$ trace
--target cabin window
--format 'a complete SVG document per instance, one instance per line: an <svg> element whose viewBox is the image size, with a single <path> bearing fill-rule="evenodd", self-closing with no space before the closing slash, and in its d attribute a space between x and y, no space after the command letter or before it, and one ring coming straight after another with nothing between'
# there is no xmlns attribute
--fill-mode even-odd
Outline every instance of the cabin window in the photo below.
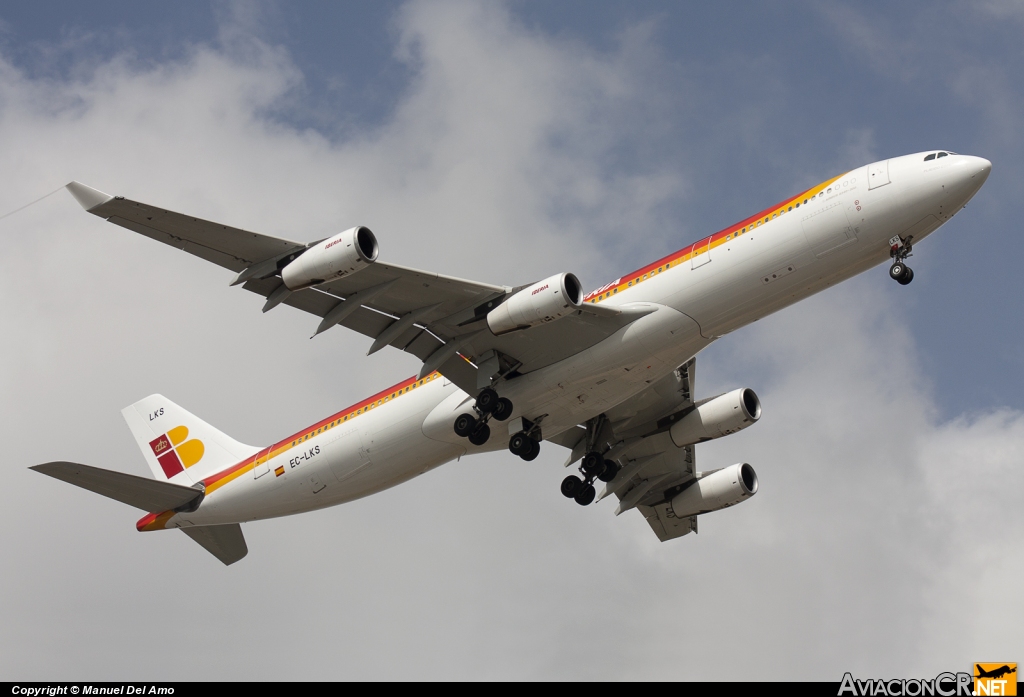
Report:
<svg viewBox="0 0 1024 697"><path fill-rule="evenodd" d="M806 199L802 202L806 205L808 202L808 200Z"/></svg>
<svg viewBox="0 0 1024 697"><path fill-rule="evenodd" d="M799 208L801 204L799 203L797 203L795 207L798 208Z"/></svg>
<svg viewBox="0 0 1024 697"><path fill-rule="evenodd" d="M617 293L617 288L616 288L612 290L613 294Z"/></svg>

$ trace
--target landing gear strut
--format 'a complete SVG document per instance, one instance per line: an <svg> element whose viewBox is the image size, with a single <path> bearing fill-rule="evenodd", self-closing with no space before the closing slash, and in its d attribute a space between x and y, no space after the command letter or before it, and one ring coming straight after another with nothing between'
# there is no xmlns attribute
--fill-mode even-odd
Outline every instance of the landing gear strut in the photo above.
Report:
<svg viewBox="0 0 1024 697"><path fill-rule="evenodd" d="M890 255L894 260L889 273L891 278L902 285L906 285L913 281L914 275L913 270L905 264L905 259L912 255L911 236L904 240L899 236L894 236L890 241Z"/></svg>
<svg viewBox="0 0 1024 697"><path fill-rule="evenodd" d="M586 454L583 458L579 469L583 477L571 475L564 479L561 486L561 493L568 498L573 498L579 505L586 506L593 502L596 492L593 484L595 479L605 482L610 482L618 473L620 469L619 465L611 460L606 460L601 453L593 451Z"/></svg>
<svg viewBox="0 0 1024 697"><path fill-rule="evenodd" d="M473 408L477 413L477 417L467 413L460 414L456 419L454 425L454 431L458 436L468 438L473 445L479 446L485 444L490 436L490 429L487 422L492 417L499 421L503 421L510 417L513 410L513 404L509 399L498 396L497 392L491 388L486 388L479 393Z"/></svg>

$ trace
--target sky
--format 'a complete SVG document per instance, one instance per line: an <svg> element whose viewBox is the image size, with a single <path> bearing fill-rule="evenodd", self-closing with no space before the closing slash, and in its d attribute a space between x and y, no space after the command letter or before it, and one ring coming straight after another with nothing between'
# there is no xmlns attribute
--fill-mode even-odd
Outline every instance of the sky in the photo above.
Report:
<svg viewBox="0 0 1024 697"><path fill-rule="evenodd" d="M30 464L65 459L142 475L147 469L118 411L159 391L242 442L266 444L418 371L413 357L392 350L365 357L368 340L338 329L309 340L316 321L287 307L262 315L262 300L228 284L233 274L85 214L65 191L1 220L0 407L8 504L0 510L0 674L16 680L659 679L840 679L847 670L859 677L921 677L1024 656L1019 579L1024 573L1024 515L1017 503L1024 446L1024 360L1017 264L1024 247L1015 211L1024 177L1023 5L1010 1L902 3L449 2L7 4L0 16L0 216L75 179L108 192L271 235L311 241L360 223L375 230L384 260L511 286L571 270L591 289L836 174L885 157L940 148L991 159L993 174L969 207L914 250L915 283L898 287L880 267L719 340L698 357L698 397L746 385L759 393L765 414L755 428L697 448L699 470L749 461L759 473L760 492L742 506L702 517L699 534L660 544L638 514L613 515L611 500L582 509L558 494L565 451L549 443L531 464L503 452L463 459L381 494L321 512L244 525L250 556L227 568L178 532L136 533L137 511L26 470Z"/></svg>

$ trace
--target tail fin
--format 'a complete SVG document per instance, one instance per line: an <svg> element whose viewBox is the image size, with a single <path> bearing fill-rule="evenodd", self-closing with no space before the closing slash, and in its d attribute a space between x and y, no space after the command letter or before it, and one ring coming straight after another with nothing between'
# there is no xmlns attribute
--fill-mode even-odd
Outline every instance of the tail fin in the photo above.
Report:
<svg viewBox="0 0 1024 697"><path fill-rule="evenodd" d="M240 443L161 395L154 394L124 409L122 413L156 479L188 486L226 467L236 463L258 452L259 448Z"/></svg>

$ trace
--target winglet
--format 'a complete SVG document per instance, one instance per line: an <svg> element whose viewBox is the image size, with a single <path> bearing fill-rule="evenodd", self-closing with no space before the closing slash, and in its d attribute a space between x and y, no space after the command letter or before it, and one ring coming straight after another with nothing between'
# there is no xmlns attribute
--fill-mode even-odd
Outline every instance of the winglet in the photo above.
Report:
<svg viewBox="0 0 1024 697"><path fill-rule="evenodd" d="M95 208L113 199L114 197L73 180L66 187L76 200L86 211L90 211Z"/></svg>

